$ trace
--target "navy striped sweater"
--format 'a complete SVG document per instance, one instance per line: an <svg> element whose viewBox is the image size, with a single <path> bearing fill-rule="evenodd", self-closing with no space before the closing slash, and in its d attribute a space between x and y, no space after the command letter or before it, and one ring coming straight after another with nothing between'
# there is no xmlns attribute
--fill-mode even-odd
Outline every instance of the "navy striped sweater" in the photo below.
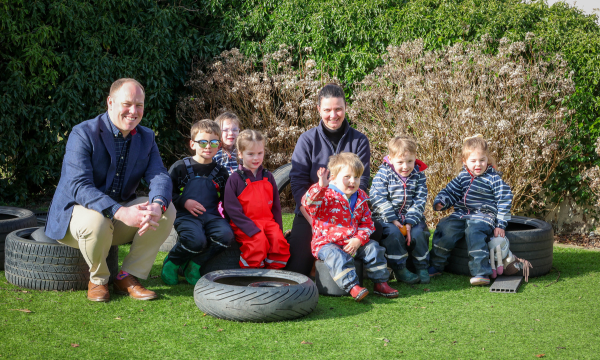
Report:
<svg viewBox="0 0 600 360"><path fill-rule="evenodd" d="M404 182L388 161L386 156L383 162L373 180L369 195L371 200L373 217L383 222L391 222L397 219L401 223L414 225L425 220L423 214L427 198L428 192L426 184L426 177L423 171L427 166L418 160L415 167Z"/></svg>
<svg viewBox="0 0 600 360"><path fill-rule="evenodd" d="M479 176L475 177L470 174L465 167L436 197L434 201L434 208L440 202L443 206L442 211L454 205L454 213L449 216L452 218L479 220L483 221L494 227L505 229L511 217L510 214L513 196L512 192L510 188L492 166L489 166L485 173Z"/></svg>

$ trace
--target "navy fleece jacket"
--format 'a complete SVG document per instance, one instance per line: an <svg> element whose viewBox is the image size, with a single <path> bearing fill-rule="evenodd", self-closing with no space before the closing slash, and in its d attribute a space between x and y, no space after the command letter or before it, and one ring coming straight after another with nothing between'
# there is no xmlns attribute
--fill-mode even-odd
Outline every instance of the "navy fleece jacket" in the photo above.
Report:
<svg viewBox="0 0 600 360"><path fill-rule="evenodd" d="M292 194L296 203L296 208L295 213L300 215L301 200L311 186L318 182L317 170L322 167L326 168L330 156L343 152L351 152L359 156L365 168L361 180L360 188L367 192L369 184L370 174L370 147L369 142L366 136L360 132L348 126L336 149L334 149L332 144L323 131L323 123L322 120L318 126L303 133L299 138L292 156L292 168L290 172L290 179Z"/></svg>

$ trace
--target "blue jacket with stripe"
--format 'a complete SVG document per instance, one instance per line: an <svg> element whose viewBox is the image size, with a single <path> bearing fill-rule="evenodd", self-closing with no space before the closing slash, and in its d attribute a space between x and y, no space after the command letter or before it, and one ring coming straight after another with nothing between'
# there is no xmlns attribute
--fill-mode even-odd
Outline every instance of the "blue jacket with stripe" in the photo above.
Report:
<svg viewBox="0 0 600 360"><path fill-rule="evenodd" d="M405 183L389 162L386 155L383 162L373 180L369 195L371 200L373 217L383 222L390 222L397 220L403 224L415 225L420 222L426 221L423 214L428 194L426 182L426 177L423 171L428 167L417 159L415 167L407 178Z"/></svg>
<svg viewBox="0 0 600 360"><path fill-rule="evenodd" d="M511 189L502 179L500 175L492 166L488 166L486 172L479 176L472 176L465 167L436 197L433 204L434 208L439 203L443 205L442 211L454 205L454 213L449 216L452 218L479 220L483 221L494 227L505 229L508 223L511 218L510 213L513 196Z"/></svg>

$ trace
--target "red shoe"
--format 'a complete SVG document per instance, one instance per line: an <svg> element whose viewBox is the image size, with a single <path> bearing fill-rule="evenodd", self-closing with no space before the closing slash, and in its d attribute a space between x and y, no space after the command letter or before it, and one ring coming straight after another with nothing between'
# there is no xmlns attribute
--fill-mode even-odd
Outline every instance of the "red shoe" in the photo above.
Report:
<svg viewBox="0 0 600 360"><path fill-rule="evenodd" d="M384 282L382 283L378 283L374 284L374 293L381 296L391 298L397 298L399 295L398 291L390 287L387 283L388 282Z"/></svg>
<svg viewBox="0 0 600 360"><path fill-rule="evenodd" d="M354 298L356 302L359 302L366 297L369 293L367 289L359 286L360 285L355 285L350 291L350 295Z"/></svg>

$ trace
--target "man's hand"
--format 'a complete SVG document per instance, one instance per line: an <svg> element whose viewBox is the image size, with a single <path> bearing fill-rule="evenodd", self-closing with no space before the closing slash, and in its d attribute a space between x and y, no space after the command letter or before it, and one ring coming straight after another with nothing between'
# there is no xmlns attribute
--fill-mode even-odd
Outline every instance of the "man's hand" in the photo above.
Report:
<svg viewBox="0 0 600 360"><path fill-rule="evenodd" d="M154 232L159 225L158 222L162 216L162 213L160 205L155 203L151 203L145 208L153 213L148 216L144 217L144 219L141 224L140 229L138 233L141 237L148 229L152 229Z"/></svg>
<svg viewBox="0 0 600 360"><path fill-rule="evenodd" d="M323 188L323 187L327 187L329 184L329 170L325 168L321 167L317 172L317 175L319 179L319 186Z"/></svg>
<svg viewBox="0 0 600 360"><path fill-rule="evenodd" d="M114 214L114 219L122 222L126 225L132 227L136 227L141 228L144 222L148 222L149 220L145 218L150 216L155 215L153 211L149 209L149 204L150 203L146 202L142 204L138 204L131 206L127 207L123 206ZM160 215L160 209L159 212Z"/></svg>
<svg viewBox="0 0 600 360"><path fill-rule="evenodd" d="M406 224L405 226L406 230L406 234L407 233L405 237L406 239L407 246L410 246L411 242L411 231L412 225L410 224Z"/></svg>
<svg viewBox="0 0 600 360"><path fill-rule="evenodd" d="M358 249L361 245L361 241L357 238L355 237L348 240L347 240L346 244L343 248L343 251L352 256L353 257L355 256Z"/></svg>
<svg viewBox="0 0 600 360"><path fill-rule="evenodd" d="M435 206L435 210L437 211L441 211L441 210L443 207L444 206L440 203L437 203Z"/></svg>
<svg viewBox="0 0 600 360"><path fill-rule="evenodd" d="M203 205L198 202L197 201L192 199L187 199L184 205L185 209L189 211L192 215L196 216L196 217L203 214L206 210L203 206Z"/></svg>
<svg viewBox="0 0 600 360"><path fill-rule="evenodd" d="M495 228L494 231L494 236L497 237L504 237L505 235L505 230L500 228Z"/></svg>

